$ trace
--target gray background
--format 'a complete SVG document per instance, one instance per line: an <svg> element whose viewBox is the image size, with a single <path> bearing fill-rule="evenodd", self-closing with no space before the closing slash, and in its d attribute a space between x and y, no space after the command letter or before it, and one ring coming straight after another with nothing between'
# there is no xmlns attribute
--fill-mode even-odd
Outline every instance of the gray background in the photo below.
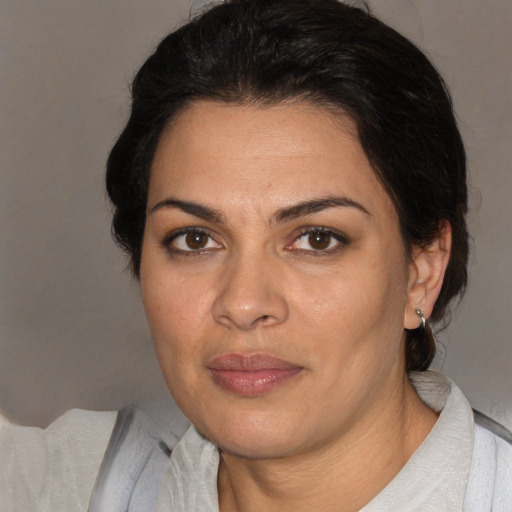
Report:
<svg viewBox="0 0 512 512"><path fill-rule="evenodd" d="M69 408L115 409L129 402L144 400L165 391L141 308L137 285L124 270L126 261L110 240L109 213L103 190L104 163L108 151L126 118L129 104L128 85L134 73L161 37L187 17L192 2L185 0L86 0L0 0L0 408L18 422L43 426ZM376 0L370 2L375 12L422 47L444 75L452 91L460 125L467 146L472 185L470 222L474 237L470 288L448 331L441 338L446 349L436 363L459 384L474 405L512 428L512 350L510 341L512 236L511 109L511 51L512 1L506 0Z"/></svg>

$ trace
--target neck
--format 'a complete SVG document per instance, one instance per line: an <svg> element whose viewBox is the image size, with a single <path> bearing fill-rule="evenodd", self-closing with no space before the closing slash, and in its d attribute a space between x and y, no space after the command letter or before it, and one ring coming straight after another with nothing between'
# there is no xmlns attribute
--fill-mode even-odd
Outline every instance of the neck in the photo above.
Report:
<svg viewBox="0 0 512 512"><path fill-rule="evenodd" d="M359 510L381 491L401 469L428 434L435 423L438 416L422 403L406 377L403 384L397 388L347 432L319 447L313 447L300 453L277 459L250 460L222 452L218 477L220 512L290 511L297 512L314 510L350 512Z"/></svg>

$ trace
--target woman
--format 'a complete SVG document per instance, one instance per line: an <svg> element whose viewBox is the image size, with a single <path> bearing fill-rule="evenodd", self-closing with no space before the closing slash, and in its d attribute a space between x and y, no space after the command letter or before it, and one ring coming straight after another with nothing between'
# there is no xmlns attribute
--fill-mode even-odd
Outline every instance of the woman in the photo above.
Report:
<svg viewBox="0 0 512 512"><path fill-rule="evenodd" d="M88 510L250 511L255 510L366 510L511 510L512 449L504 429L479 426L460 390L446 378L427 371L436 349L429 323L443 321L451 301L463 292L467 277L467 199L464 150L444 84L431 64L410 42L363 11L331 0L234 0L212 8L165 39L135 77L131 118L108 158L107 189L114 207L114 232L119 243L130 255L133 272L140 280L143 300L161 367L174 399L193 426L182 437L180 424L174 428L139 413L121 413L110 436L111 418L103 424L93 463L80 470L90 483L103 459Z"/></svg>

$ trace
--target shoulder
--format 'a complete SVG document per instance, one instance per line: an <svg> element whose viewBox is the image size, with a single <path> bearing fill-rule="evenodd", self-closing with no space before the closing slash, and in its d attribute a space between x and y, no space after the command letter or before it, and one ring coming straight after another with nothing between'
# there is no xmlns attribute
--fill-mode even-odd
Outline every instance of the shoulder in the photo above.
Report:
<svg viewBox="0 0 512 512"><path fill-rule="evenodd" d="M472 458L468 481L466 502L478 510L512 511L512 434L502 426L479 412L475 412L475 438Z"/></svg>
<svg viewBox="0 0 512 512"><path fill-rule="evenodd" d="M116 412L95 412L75 409L67 412L45 429L15 425L0 415L0 509L4 511L33 510L47 511L86 510L91 492L117 417Z"/></svg>
<svg viewBox="0 0 512 512"><path fill-rule="evenodd" d="M164 473L169 461L170 453L190 426L190 422L183 415L170 397L166 397L147 404L143 407L122 409L119 413L92 493L89 511L94 512L99 511L120 512L128 509L141 510L153 510Z"/></svg>
<svg viewBox="0 0 512 512"><path fill-rule="evenodd" d="M459 475L452 484L453 489L459 478L465 488L464 511L473 512L493 511L498 512L512 512L512 433L495 421L479 412L473 410L461 390L447 376L431 371L411 374L410 378L420 397L428 406L441 414L430 436L431 441L435 439L435 444L443 446L444 454L450 452L452 459L450 473L455 473Z"/></svg>

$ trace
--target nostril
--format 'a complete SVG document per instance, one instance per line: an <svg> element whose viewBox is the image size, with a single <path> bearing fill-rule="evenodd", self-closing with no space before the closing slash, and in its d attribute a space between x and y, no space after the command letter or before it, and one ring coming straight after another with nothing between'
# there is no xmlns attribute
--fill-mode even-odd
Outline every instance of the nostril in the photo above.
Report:
<svg viewBox="0 0 512 512"><path fill-rule="evenodd" d="M273 325L277 318L270 314L265 314L267 315L263 315L259 316L252 324L252 327L255 327L259 325L262 326L268 326Z"/></svg>

